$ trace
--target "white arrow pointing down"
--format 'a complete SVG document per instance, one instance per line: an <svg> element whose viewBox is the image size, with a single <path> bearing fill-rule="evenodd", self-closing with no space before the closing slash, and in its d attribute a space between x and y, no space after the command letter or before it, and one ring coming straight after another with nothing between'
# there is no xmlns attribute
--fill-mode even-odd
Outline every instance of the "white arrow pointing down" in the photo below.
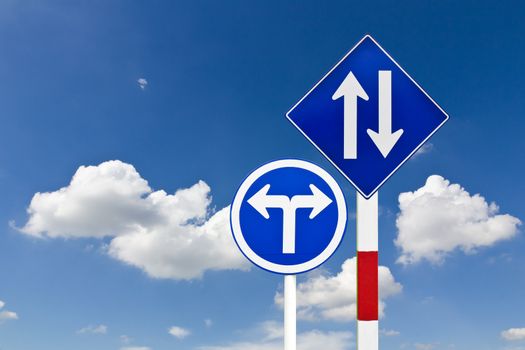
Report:
<svg viewBox="0 0 525 350"><path fill-rule="evenodd" d="M313 195L296 195L290 198L284 195L267 195L271 185L267 184L251 197L247 202L265 218L269 220L270 216L267 209L272 208L279 208L283 210L283 246L282 250L283 254L295 254L295 242L296 210L300 208L312 208L309 216L310 220L314 218L328 206L333 201L314 185L310 183L309 187Z"/></svg>
<svg viewBox="0 0 525 350"><path fill-rule="evenodd" d="M378 97L379 128L378 133L370 129L366 131L383 156L385 158L386 158L403 133L403 129L400 129L392 133L392 107L391 84L391 71L379 71L379 99Z"/></svg>

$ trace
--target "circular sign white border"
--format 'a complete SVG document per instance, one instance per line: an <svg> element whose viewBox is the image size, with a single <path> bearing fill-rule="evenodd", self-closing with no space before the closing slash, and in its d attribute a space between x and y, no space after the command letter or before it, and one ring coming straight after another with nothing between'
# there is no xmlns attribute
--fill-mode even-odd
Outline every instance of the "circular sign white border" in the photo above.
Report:
<svg viewBox="0 0 525 350"><path fill-rule="evenodd" d="M347 208L345 198L340 187L334 178L326 171L320 167L310 162L297 159L282 159L267 163L256 169L243 181L236 193L230 209L230 224L235 242L246 258L256 265L268 271L283 274L297 274L309 271L317 267L326 261L335 252L342 240L346 228L347 220ZM261 176L271 171L280 168L300 168L311 172L322 178L329 186L335 196L338 213L338 221L332 239L325 249L316 257L304 263L292 265L286 265L278 264L265 260L254 252L245 241L240 224L240 209L245 196L252 184Z"/></svg>

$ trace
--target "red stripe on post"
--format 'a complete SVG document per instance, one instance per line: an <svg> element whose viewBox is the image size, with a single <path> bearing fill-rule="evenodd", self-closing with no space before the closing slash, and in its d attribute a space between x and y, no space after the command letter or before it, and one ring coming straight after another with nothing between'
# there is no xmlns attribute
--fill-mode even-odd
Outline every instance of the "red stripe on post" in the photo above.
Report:
<svg viewBox="0 0 525 350"><path fill-rule="evenodd" d="M357 252L357 281L358 289L357 294L358 320L367 321L378 320L378 252Z"/></svg>

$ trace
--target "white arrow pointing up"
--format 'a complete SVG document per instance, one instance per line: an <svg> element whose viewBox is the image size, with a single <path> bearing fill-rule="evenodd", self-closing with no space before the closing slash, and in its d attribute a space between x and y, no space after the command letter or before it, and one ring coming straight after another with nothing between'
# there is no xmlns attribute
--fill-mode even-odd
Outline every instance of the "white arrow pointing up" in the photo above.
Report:
<svg viewBox="0 0 525 350"><path fill-rule="evenodd" d="M343 152L344 159L357 159L357 103L358 97L368 101L368 96L352 72L349 73L335 92L332 97L334 101L344 96L344 136L343 140L344 140Z"/></svg>
<svg viewBox="0 0 525 350"><path fill-rule="evenodd" d="M379 133L368 128L367 132L383 156L385 158L386 158L403 133L403 129L400 129L393 133L392 132L392 115L391 78L391 71L379 71L379 106L378 110L379 114Z"/></svg>
<svg viewBox="0 0 525 350"><path fill-rule="evenodd" d="M312 208L309 216L310 220L314 218L328 206L333 201L314 185L310 183L309 187L312 192L312 195L296 195L290 198L284 195L267 195L271 185L268 184L264 186L247 201L250 205L260 213L265 218L269 220L270 216L267 209L272 208L279 208L283 210L283 254L295 254L295 238L296 210L300 208Z"/></svg>

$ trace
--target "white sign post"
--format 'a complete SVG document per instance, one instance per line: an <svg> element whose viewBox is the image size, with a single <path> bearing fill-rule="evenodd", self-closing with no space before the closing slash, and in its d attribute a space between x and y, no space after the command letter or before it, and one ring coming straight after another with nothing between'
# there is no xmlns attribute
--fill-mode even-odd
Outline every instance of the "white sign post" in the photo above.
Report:
<svg viewBox="0 0 525 350"><path fill-rule="evenodd" d="M296 275L285 275L284 278L284 350L296 350L297 343L296 340Z"/></svg>
<svg viewBox="0 0 525 350"><path fill-rule="evenodd" d="M365 199L361 194L357 193L357 349L362 350L378 350L379 346L378 331L378 191L371 198Z"/></svg>

